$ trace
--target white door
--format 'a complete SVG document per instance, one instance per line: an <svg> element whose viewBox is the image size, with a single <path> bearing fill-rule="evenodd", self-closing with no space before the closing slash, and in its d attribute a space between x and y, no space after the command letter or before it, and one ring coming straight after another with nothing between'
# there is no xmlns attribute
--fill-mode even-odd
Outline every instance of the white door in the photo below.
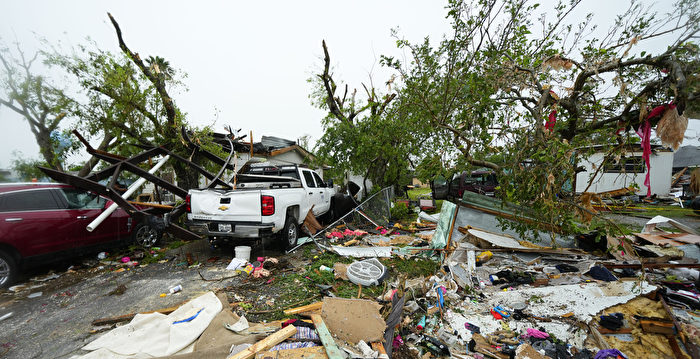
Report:
<svg viewBox="0 0 700 359"><path fill-rule="evenodd" d="M307 170L303 170L302 172L306 186L308 202L309 204L314 206L313 209L313 214L316 216L324 212L321 208L321 196L320 189L315 182L312 171Z"/></svg>
<svg viewBox="0 0 700 359"><path fill-rule="evenodd" d="M330 193L329 189L321 178L316 172L312 172L318 186L320 197L320 201L318 205L320 209L320 213L326 213L330 208Z"/></svg>

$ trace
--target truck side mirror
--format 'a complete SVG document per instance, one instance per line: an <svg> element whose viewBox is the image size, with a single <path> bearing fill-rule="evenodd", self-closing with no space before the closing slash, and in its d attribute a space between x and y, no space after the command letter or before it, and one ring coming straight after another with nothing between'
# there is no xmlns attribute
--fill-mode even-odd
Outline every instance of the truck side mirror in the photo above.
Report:
<svg viewBox="0 0 700 359"><path fill-rule="evenodd" d="M326 183L328 188L333 188L333 181L332 179L328 179Z"/></svg>

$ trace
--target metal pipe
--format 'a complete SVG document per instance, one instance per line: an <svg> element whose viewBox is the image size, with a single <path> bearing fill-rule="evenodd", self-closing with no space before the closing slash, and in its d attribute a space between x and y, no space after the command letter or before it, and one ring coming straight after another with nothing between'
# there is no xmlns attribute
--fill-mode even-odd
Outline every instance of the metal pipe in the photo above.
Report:
<svg viewBox="0 0 700 359"><path fill-rule="evenodd" d="M91 233L98 226L109 216L117 209L118 205L114 203L101 213L97 218L87 225L86 229ZM132 184L122 196L122 198L127 199L147 181L142 177ZM166 155L152 168L148 172L149 174L153 174L159 170L170 158L170 155Z"/></svg>

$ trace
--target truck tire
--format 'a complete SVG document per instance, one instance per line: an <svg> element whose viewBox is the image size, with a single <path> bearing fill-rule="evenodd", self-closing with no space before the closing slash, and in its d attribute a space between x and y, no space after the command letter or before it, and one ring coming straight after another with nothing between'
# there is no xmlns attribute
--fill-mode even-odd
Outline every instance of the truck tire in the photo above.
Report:
<svg viewBox="0 0 700 359"><path fill-rule="evenodd" d="M283 229L281 232L281 236L284 242L284 248L289 249L294 248L297 244L298 236L299 232L298 231L298 226L296 220L294 216L288 215Z"/></svg>
<svg viewBox="0 0 700 359"><path fill-rule="evenodd" d="M132 238L134 243L142 246L147 248L151 247L157 243L161 237L161 233L157 232L159 231L151 225L147 223L140 223L134 229L132 233Z"/></svg>
<svg viewBox="0 0 700 359"><path fill-rule="evenodd" d="M15 280L17 276L18 272L18 268L17 264L12 256L8 253L0 249L0 288L6 288L10 286Z"/></svg>

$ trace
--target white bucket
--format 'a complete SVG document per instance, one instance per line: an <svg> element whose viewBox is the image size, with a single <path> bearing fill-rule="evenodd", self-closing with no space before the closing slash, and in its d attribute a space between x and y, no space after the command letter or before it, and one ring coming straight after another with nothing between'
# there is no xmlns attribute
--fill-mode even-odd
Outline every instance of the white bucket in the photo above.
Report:
<svg viewBox="0 0 700 359"><path fill-rule="evenodd" d="M243 259L244 260L248 262L250 262L251 247L249 246L237 246L233 249L235 249L235 258Z"/></svg>

